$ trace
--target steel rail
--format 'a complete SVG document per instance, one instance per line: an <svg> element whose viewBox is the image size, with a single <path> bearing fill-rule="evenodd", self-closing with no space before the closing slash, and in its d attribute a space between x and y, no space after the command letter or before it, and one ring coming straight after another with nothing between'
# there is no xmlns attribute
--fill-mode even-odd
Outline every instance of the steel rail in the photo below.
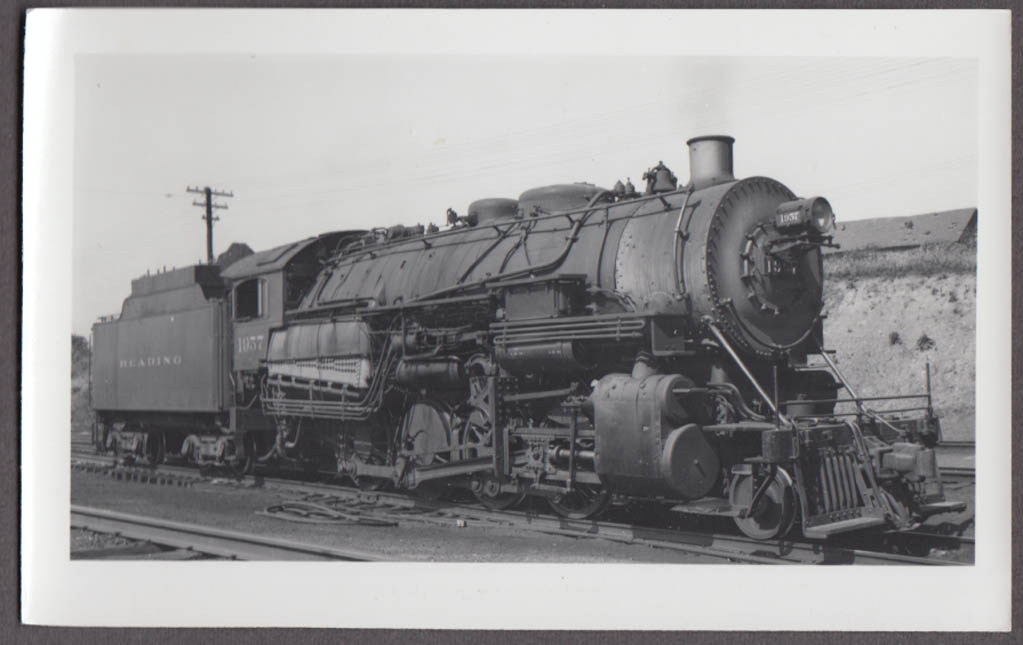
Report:
<svg viewBox="0 0 1023 645"><path fill-rule="evenodd" d="M936 447L939 455L954 457L960 457L966 454L975 453L975 442L966 440L964 441L942 441L938 443ZM975 480L975 466L940 465L940 458L939 460L939 470L943 476L946 476L951 479L968 480Z"/></svg>
<svg viewBox="0 0 1023 645"><path fill-rule="evenodd" d="M972 440L943 440L937 443L937 447L941 449L960 450L968 449L972 450L975 449L975 442Z"/></svg>
<svg viewBox="0 0 1023 645"><path fill-rule="evenodd" d="M952 542L961 545L975 545L975 536L948 534L920 529L910 531L906 531L893 534L901 537L918 538L934 540L940 542Z"/></svg>
<svg viewBox="0 0 1023 645"><path fill-rule="evenodd" d="M115 534L126 538L238 560L304 560L327 561L378 561L383 559L377 554L351 549L341 549L266 537L186 523L177 522L83 506L71 505L71 527L102 533Z"/></svg>
<svg viewBox="0 0 1023 645"><path fill-rule="evenodd" d="M975 468L971 467L949 466L939 466L938 469L943 477L946 476L951 478L966 479L975 479Z"/></svg>
<svg viewBox="0 0 1023 645"><path fill-rule="evenodd" d="M786 564L871 564L960 565L964 563L936 558L916 557L815 542L783 539L762 541L735 534L668 529L594 520L572 520L519 511L493 511L475 506L417 499L398 493L379 491L364 491L333 485L312 483L278 478L261 478L261 487L301 494L326 494L364 503L386 503L428 511L449 512L453 509L466 518L493 523L496 519L513 527L540 533L592 538L622 543L639 544L740 562ZM205 479L193 469L161 466L156 469L192 472L197 480ZM419 514L406 520L429 521L429 517ZM439 516L436 521L450 525L450 518ZM96 460L111 465L109 458Z"/></svg>

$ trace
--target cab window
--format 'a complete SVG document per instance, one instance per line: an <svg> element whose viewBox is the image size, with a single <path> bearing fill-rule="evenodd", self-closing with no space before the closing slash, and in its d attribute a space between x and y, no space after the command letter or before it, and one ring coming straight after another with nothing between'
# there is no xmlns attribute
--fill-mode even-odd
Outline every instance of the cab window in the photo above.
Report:
<svg viewBox="0 0 1023 645"><path fill-rule="evenodd" d="M266 281L260 278L253 278L237 285L234 290L234 320L243 320L261 318L265 312L266 290Z"/></svg>

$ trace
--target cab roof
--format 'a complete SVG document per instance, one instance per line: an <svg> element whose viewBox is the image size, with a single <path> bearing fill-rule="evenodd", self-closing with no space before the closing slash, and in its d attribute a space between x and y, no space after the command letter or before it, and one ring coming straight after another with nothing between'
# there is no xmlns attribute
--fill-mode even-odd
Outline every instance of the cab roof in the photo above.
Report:
<svg viewBox="0 0 1023 645"><path fill-rule="evenodd" d="M287 267L290 262L305 250L314 245L321 245L332 249L342 237L354 234L362 234L362 231L336 231L275 247L248 255L229 265L221 274L224 279L235 280L279 271Z"/></svg>

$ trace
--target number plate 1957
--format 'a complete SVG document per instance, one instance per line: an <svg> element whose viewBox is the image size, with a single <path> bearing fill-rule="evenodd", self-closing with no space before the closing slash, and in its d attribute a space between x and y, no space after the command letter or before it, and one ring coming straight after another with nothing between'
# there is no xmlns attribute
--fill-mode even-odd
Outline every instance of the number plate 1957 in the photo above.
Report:
<svg viewBox="0 0 1023 645"><path fill-rule="evenodd" d="M800 211L794 211L790 212L776 214L776 224L779 226L791 225L800 223L802 219Z"/></svg>

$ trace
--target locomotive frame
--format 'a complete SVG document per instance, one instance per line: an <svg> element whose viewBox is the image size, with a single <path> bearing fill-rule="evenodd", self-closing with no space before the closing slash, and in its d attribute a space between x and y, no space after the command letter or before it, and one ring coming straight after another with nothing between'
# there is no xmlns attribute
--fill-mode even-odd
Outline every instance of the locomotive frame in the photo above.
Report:
<svg viewBox="0 0 1023 645"><path fill-rule="evenodd" d="M95 444L129 458L158 462L171 456L247 472L262 464L336 472L370 488L465 487L491 508L510 508L529 495L545 498L562 517L592 518L616 499L654 501L680 512L731 517L742 532L763 540L786 535L798 521L804 536L823 539L853 530L912 528L929 515L963 508L945 500L933 449L941 433L929 396L859 398L823 345L820 247L830 245L834 216L823 197L800 198L772 178L733 178L731 137L710 136L690 139L691 179L683 187L661 162L647 172L644 194L620 182L610 191L587 184L556 185L527 191L517 200L489 199L473 202L464 218L449 210L447 229L408 227L330 233L248 256L226 268L199 266L137 279L119 319L94 326ZM870 409L872 401L904 399L925 402L880 414ZM196 338L205 340L199 353L173 353ZM120 373L142 362L141 377L124 379Z"/></svg>

